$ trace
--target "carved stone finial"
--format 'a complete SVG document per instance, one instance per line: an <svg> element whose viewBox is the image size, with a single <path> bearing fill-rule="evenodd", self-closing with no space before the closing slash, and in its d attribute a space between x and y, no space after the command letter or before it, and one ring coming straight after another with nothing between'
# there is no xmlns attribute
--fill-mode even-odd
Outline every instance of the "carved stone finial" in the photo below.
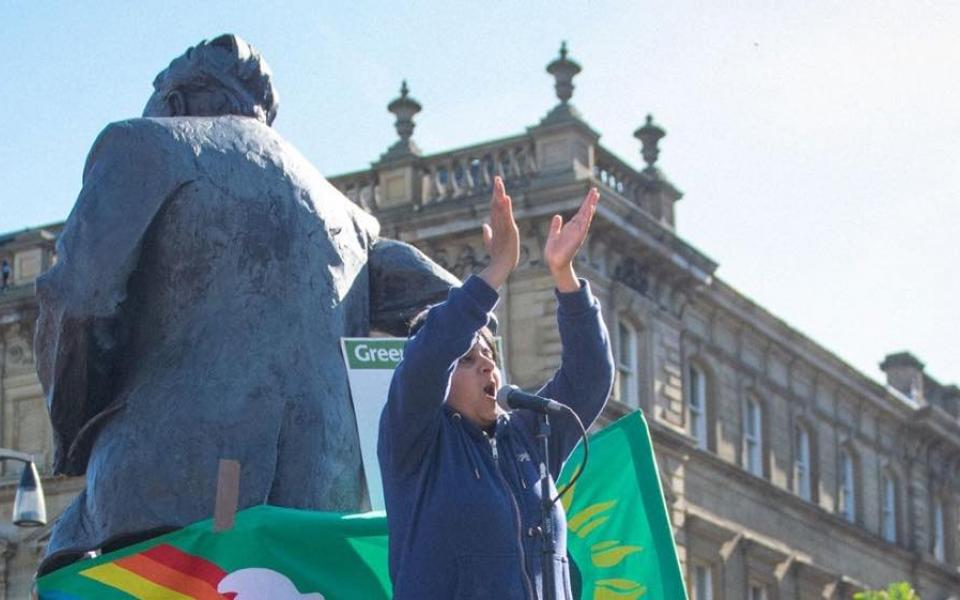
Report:
<svg viewBox="0 0 960 600"><path fill-rule="evenodd" d="M581 66L574 61L567 58L568 51L565 40L560 47L560 57L552 61L546 68L547 72L551 74L555 79L555 87L556 93L562 104L567 104L572 96L574 88L572 81L574 76L578 74L581 70Z"/></svg>
<svg viewBox="0 0 960 600"><path fill-rule="evenodd" d="M388 111L396 115L395 127L399 137L404 144L408 142L412 136L415 126L413 118L416 114L422 110L422 106L415 100L409 96L409 91L406 80L403 80L400 92L400 96L392 101L388 106Z"/></svg>
<svg viewBox="0 0 960 600"><path fill-rule="evenodd" d="M666 135L666 131L654 123L652 115L647 114L645 124L634 132L634 136L640 140L642 144L641 154L648 167L653 167L657 160L659 155L658 142Z"/></svg>

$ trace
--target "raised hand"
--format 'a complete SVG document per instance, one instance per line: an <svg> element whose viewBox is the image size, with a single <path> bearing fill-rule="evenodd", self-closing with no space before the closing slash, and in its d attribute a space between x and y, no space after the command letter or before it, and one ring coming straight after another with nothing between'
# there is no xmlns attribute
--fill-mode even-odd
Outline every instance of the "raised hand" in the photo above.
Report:
<svg viewBox="0 0 960 600"><path fill-rule="evenodd" d="M573 260L586 238L599 200L599 194L597 188L592 188L588 193L576 215L565 226L561 215L554 215L550 223L547 240L543 252L543 260L553 276L558 290L562 292L570 292L579 289L579 284L573 266Z"/></svg>
<svg viewBox="0 0 960 600"><path fill-rule="evenodd" d="M490 264L478 275L483 279L494 289L500 288L506 281L513 269L517 266L519 258L519 232L513 215L511 198L506 194L503 182L500 177L496 177L490 207L490 223L482 225L484 246L490 257Z"/></svg>

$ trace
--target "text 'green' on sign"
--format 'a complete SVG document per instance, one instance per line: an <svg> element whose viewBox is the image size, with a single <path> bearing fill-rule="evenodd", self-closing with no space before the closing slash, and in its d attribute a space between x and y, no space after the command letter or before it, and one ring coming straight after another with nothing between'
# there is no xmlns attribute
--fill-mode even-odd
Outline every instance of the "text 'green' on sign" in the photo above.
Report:
<svg viewBox="0 0 960 600"><path fill-rule="evenodd" d="M402 359L405 339L375 339L365 338L363 339L344 339L343 341L346 358L351 369L395 369Z"/></svg>

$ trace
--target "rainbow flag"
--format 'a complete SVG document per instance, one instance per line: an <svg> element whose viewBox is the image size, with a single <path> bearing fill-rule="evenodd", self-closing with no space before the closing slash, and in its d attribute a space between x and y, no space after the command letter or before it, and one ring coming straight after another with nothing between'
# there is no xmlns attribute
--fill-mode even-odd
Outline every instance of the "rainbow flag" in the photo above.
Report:
<svg viewBox="0 0 960 600"><path fill-rule="evenodd" d="M186 553L169 544L164 543L142 552L82 570L78 574L139 598L168 598L172 600L188 599L207 600L222 600L224 596L217 590L218 586L227 574L222 568L204 558Z"/></svg>

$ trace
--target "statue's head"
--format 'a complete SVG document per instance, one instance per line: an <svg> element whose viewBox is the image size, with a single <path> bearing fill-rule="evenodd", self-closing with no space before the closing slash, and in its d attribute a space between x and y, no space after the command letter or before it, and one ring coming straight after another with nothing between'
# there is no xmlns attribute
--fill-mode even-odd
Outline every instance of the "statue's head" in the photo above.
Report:
<svg viewBox="0 0 960 600"><path fill-rule="evenodd" d="M145 117L200 116L238 115L252 117L270 125L275 117L278 106L278 97L271 80L272 76L270 68L257 51L245 41L233 34L225 34L190 48L156 77L153 83L155 91L148 101L143 113Z"/></svg>

